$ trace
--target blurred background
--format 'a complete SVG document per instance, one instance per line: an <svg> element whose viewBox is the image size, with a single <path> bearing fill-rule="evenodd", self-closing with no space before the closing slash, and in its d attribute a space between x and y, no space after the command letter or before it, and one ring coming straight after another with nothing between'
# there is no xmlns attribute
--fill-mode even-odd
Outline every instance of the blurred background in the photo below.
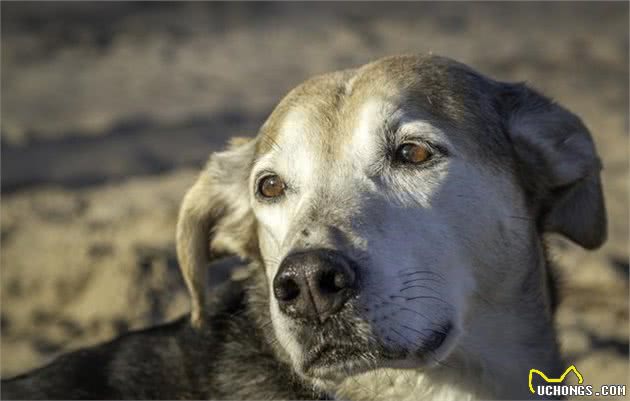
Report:
<svg viewBox="0 0 630 401"><path fill-rule="evenodd" d="M1 7L1 315L1 373L3 378L39 366L60 353L108 339L124 331L166 321L188 310L188 298L176 264L174 230L179 202L210 152L220 149L230 136L254 135L275 104L290 89L311 75L356 66L385 55L407 52L432 52L456 59L500 80L526 81L578 114L592 131L604 164L603 179L610 226L608 243L597 252L586 252L560 238L550 238L554 259L561 270L564 299L557 316L562 349L567 360L579 368L587 384L628 383L628 41L628 3L294 3L18 3L3 1Z"/></svg>

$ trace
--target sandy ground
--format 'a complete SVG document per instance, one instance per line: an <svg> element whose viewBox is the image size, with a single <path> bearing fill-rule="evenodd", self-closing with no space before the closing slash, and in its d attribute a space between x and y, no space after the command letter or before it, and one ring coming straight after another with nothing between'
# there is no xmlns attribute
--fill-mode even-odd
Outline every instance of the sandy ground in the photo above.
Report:
<svg viewBox="0 0 630 401"><path fill-rule="evenodd" d="M39 4L2 2L2 93L1 318L0 371L3 378L40 365L64 351L105 340L121 332L167 320L188 310L188 299L176 264L173 238L178 204L204 159L233 135L252 135L284 92L313 74L355 66L381 56L405 52L430 52L450 56L501 80L528 81L582 117L592 131L604 164L603 179L609 219L609 242L597 252L586 252L560 238L551 238L554 256L562 272L564 298L557 321L565 357L579 368L587 384L628 383L628 3L395 4L203 4L146 4L112 3Z"/></svg>

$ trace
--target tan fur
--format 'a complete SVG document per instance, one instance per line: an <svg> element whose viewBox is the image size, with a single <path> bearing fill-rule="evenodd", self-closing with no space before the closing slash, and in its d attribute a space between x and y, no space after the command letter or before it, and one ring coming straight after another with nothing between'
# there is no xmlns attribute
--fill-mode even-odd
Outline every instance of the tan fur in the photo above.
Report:
<svg viewBox="0 0 630 401"><path fill-rule="evenodd" d="M211 158L197 180L184 197L180 209L176 235L177 254L183 275L191 296L191 317L193 326L201 327L205 316L207 268L210 261L229 252L244 258L257 257L258 249L256 241L255 224L247 199L243 200L242 193L247 190L246 176L239 177L239 172L245 171L252 156L255 141L239 138L232 141L230 149Z"/></svg>

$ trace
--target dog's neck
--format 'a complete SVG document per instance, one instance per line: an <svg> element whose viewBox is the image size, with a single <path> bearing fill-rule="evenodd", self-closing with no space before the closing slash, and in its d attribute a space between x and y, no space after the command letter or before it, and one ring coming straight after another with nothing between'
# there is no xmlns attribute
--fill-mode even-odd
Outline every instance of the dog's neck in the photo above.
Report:
<svg viewBox="0 0 630 401"><path fill-rule="evenodd" d="M494 322L483 335L463 342L453 354L438 366L426 369L410 370L381 369L348 378L332 391L336 399L367 400L389 400L393 399L426 400L521 399L531 398L527 384L529 370L535 368L547 373L552 377L558 377L561 365L553 328L549 324L547 330L534 330L516 319L508 321L505 316L495 319L491 316L486 316L487 321ZM500 322L507 327L497 327L495 322Z"/></svg>
<svg viewBox="0 0 630 401"><path fill-rule="evenodd" d="M465 332L459 344L447 359L435 366L427 369L408 370L381 369L348 378L331 392L337 399L367 400L390 399L428 400L525 399L533 397L528 388L528 372L533 368L543 371L551 377L557 377L563 369L556 340L552 314L549 306L548 285L546 276L547 262L544 256L540 262L541 269L532 269L539 273L532 276L532 280L543 280L546 285L539 286L544 292L537 295L530 291L522 297L516 297L511 304L481 308L485 313L476 314L474 321L467 322ZM480 298L471 302L486 302Z"/></svg>
<svg viewBox="0 0 630 401"><path fill-rule="evenodd" d="M468 362L448 360L442 366L424 370L406 370L382 369L355 376L347 379L333 391L334 397L338 399L367 400L462 400L489 399L526 399L532 397L528 389L528 372L532 367L546 372L558 372L559 362L554 341L546 346L537 344L534 348L532 341L529 346L522 343L518 345L508 344L503 351L498 343L496 352L505 354L495 360L473 361ZM506 353L512 356L506 358Z"/></svg>

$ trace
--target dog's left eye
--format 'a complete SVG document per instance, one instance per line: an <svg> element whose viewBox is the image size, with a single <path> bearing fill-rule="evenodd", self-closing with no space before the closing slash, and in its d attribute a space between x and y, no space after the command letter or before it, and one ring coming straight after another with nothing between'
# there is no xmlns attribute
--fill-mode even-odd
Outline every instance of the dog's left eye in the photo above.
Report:
<svg viewBox="0 0 630 401"><path fill-rule="evenodd" d="M258 184L258 193L264 198L270 199L279 197L283 195L285 191L286 185L279 176L272 174L261 179Z"/></svg>
<svg viewBox="0 0 630 401"><path fill-rule="evenodd" d="M396 158L399 162L415 164L420 164L425 162L430 159L432 154L428 147L420 144L414 143L407 143L400 145L396 152Z"/></svg>

